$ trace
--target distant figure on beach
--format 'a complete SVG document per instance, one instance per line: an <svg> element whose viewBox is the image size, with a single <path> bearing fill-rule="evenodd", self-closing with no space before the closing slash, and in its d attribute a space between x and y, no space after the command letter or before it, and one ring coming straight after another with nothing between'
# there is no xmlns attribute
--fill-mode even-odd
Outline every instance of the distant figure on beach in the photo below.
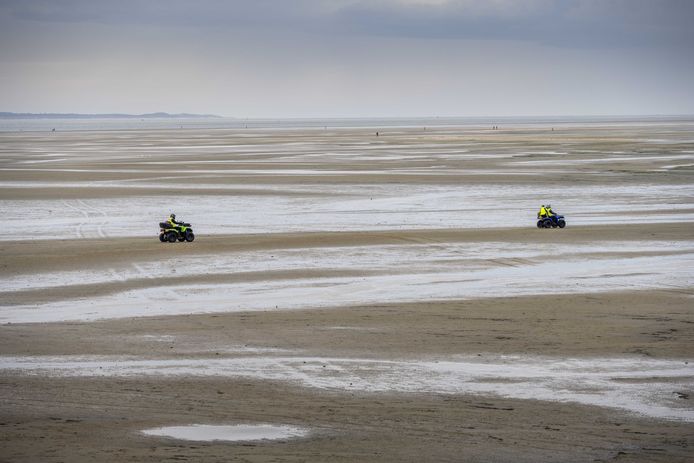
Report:
<svg viewBox="0 0 694 463"><path fill-rule="evenodd" d="M52 128L52 132L55 132L55 128Z"/></svg>
<svg viewBox="0 0 694 463"><path fill-rule="evenodd" d="M376 132L376 136L378 137L379 136L379 132Z"/></svg>

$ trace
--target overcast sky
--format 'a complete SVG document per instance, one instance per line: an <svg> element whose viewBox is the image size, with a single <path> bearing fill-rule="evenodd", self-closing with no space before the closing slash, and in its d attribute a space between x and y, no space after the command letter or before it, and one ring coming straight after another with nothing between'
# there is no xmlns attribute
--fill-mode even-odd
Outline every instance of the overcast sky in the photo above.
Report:
<svg viewBox="0 0 694 463"><path fill-rule="evenodd" d="M694 1L680 0L201 0L0 0L0 111L32 112L139 113L156 111L210 113L242 117L471 116L694 114Z"/></svg>

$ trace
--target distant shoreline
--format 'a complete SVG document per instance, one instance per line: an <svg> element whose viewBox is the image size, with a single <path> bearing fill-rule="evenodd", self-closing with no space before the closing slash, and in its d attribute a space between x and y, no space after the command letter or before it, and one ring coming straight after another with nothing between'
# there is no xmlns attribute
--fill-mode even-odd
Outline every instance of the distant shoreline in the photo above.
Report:
<svg viewBox="0 0 694 463"><path fill-rule="evenodd" d="M241 118L211 114L178 113L174 114L162 112L139 114L111 113L88 114L84 113L32 113L0 112L0 120L53 119L216 119L233 120L242 123L298 123L312 122L330 125L331 122L360 121L367 121L372 122L417 121L435 123L459 122L484 124L501 123L570 123L581 122L590 123L652 121L694 121L694 114L599 115L536 115L500 116L353 116L340 117L336 116L316 117L259 117Z"/></svg>
<svg viewBox="0 0 694 463"><path fill-rule="evenodd" d="M164 130L205 129L246 130L266 129L276 130L321 129L319 130L352 128L369 129L374 133L396 128L413 128L424 131L435 128L463 128L479 130L492 130L492 126L502 130L508 129L559 130L563 128L581 126L623 126L661 124L683 124L683 130L690 130L694 122L694 116L611 116L497 117L480 117L366 118L336 118L314 119L285 118L265 119L203 116L164 115L145 117L141 115L111 117L104 115L78 116L53 118L47 113L34 115L34 117L3 117L0 112L0 133L13 132L46 132L136 130Z"/></svg>
<svg viewBox="0 0 694 463"><path fill-rule="evenodd" d="M193 118L221 118L221 116L209 114L194 114L184 113L172 114L163 112L159 112L142 114L124 114L120 113L98 114L64 113L26 113L0 112L0 119L180 119L184 118L188 119Z"/></svg>

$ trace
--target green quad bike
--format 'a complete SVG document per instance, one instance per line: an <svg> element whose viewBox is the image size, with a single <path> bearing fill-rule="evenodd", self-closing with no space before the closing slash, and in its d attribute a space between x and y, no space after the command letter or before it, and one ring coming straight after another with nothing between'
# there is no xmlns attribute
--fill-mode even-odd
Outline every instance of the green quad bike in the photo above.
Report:
<svg viewBox="0 0 694 463"><path fill-rule="evenodd" d="M181 242L185 241L190 242L194 241L195 236L191 227L191 224L187 223L173 226L167 222L159 222L160 228L159 240L162 242L166 242L173 243L177 241Z"/></svg>

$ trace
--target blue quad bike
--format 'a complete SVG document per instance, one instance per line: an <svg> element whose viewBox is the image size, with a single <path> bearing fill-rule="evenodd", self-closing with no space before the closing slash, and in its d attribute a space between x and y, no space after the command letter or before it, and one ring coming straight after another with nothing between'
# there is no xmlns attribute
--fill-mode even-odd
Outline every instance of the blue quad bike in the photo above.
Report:
<svg viewBox="0 0 694 463"><path fill-rule="evenodd" d="M558 214L550 217L546 217L538 219L537 224L537 228L563 228L566 226L566 222L564 216Z"/></svg>
<svg viewBox="0 0 694 463"><path fill-rule="evenodd" d="M167 222L159 222L160 229L159 240L162 242L166 242L173 243L177 241L181 242L186 241L191 243L195 237L190 223L184 223L180 225L173 226Z"/></svg>

